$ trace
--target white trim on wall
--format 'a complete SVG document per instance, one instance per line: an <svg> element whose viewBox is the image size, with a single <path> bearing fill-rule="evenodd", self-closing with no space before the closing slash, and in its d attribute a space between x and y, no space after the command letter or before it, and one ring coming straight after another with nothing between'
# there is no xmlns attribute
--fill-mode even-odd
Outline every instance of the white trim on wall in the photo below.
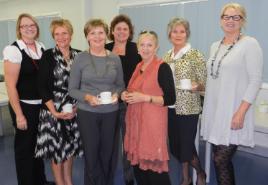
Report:
<svg viewBox="0 0 268 185"><path fill-rule="evenodd" d="M62 17L62 13L60 12L50 12L48 13L34 14L30 14L34 17L46 17L53 16L51 17L57 16ZM6 21L13 20L11 21L15 20L16 21L18 17L17 15L16 17L12 18L1 18L0 21Z"/></svg>
<svg viewBox="0 0 268 185"><path fill-rule="evenodd" d="M209 1L207 0L135 0L130 1L128 0L118 0L118 7L126 7L144 5L152 5L159 4L161 6L175 4L183 4L197 2Z"/></svg>

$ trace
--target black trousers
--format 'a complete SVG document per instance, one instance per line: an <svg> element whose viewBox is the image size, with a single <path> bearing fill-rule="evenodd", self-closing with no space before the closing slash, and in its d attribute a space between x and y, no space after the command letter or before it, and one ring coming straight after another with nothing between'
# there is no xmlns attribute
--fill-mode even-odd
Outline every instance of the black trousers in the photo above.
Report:
<svg viewBox="0 0 268 185"><path fill-rule="evenodd" d="M35 153L35 149L37 137L37 130L39 121L39 117L40 105L33 105L20 102L23 113L26 118L27 122L27 130L21 130L17 129L16 124L16 116L10 104L9 103L9 108L14 127L15 127L15 139L14 143L15 159L16 171L17 175L18 185L43 185L46 179L44 172L44 164L42 159L34 157Z"/></svg>
<svg viewBox="0 0 268 185"><path fill-rule="evenodd" d="M143 170L138 167L138 165L137 165L135 166L134 167L134 172L137 183L137 185L171 185L170 178L169 179L169 174L167 172L163 172L161 173L155 172L151 170Z"/></svg>
<svg viewBox="0 0 268 185"><path fill-rule="evenodd" d="M115 135L115 131L117 126L117 115L118 111L107 113L96 113L82 110L78 109L78 117L77 115L78 123L78 127L80 132L84 150L85 156L85 161L84 184L87 185L112 185L114 177L114 171L112 168L112 156L114 148Z"/></svg>
<svg viewBox="0 0 268 185"><path fill-rule="evenodd" d="M130 161L127 160L127 156L125 151L124 151L124 147L123 143L126 130L125 118L127 106L126 103L122 102L120 102L119 105L119 110L117 119L118 123L116 130L115 145L112 159L113 163L113 170L117 170L116 169L118 162L120 152L121 152L122 153L122 157L123 173L125 183L127 183L131 181L134 181L134 174ZM120 150L122 146L123 153L122 150Z"/></svg>

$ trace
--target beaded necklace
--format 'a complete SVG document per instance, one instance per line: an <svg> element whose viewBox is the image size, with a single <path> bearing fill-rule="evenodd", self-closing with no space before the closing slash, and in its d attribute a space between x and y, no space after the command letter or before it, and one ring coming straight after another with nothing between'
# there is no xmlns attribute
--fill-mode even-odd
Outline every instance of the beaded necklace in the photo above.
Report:
<svg viewBox="0 0 268 185"><path fill-rule="evenodd" d="M224 41L224 37L221 41L218 47L216 52L211 61L211 71L210 75L212 78L213 79L217 79L219 76L219 72L221 65L222 61L229 53L234 46L239 40L241 36L241 34L239 34L239 35L232 44L232 45L229 46L227 50L224 54L220 59L218 63L217 68L215 72L215 74L213 69L214 67L214 63L218 55L220 48Z"/></svg>

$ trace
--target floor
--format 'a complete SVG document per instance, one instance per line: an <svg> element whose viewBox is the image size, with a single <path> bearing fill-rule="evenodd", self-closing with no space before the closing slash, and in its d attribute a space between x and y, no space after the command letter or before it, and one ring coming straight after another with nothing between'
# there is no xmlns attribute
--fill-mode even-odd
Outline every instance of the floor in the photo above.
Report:
<svg viewBox="0 0 268 185"><path fill-rule="evenodd" d="M235 168L235 173L237 181L237 185L268 185L268 158L247 153L246 152L238 151L233 160ZM0 137L0 185L17 185L16 176L14 163L13 142L14 137L8 110L5 107L2 112L4 124L4 132L5 136ZM74 185L83 185L83 158L79 158L75 160L73 170L73 179ZM178 162L171 156L170 165L170 177L173 185L179 185L179 178L180 168ZM115 178L115 185L124 185L123 181L121 164L119 161L118 167ZM215 175L214 170L213 163L211 169L211 176L209 185L216 185ZM53 178L49 165L49 161L46 161L46 172L48 179L52 180ZM203 165L204 162L204 142L201 142L200 149L200 158Z"/></svg>

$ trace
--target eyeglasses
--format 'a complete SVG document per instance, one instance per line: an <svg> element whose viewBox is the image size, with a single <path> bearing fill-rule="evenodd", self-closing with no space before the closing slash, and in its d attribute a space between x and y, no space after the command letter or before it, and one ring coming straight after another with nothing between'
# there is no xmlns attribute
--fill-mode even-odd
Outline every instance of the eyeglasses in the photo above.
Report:
<svg viewBox="0 0 268 185"><path fill-rule="evenodd" d="M25 30L31 28L32 29L36 29L36 24L33 24L29 25L22 25L19 27Z"/></svg>
<svg viewBox="0 0 268 185"><path fill-rule="evenodd" d="M240 15L236 15L230 16L226 15L222 15L221 18L226 21L232 19L234 21L239 21L244 18Z"/></svg>
<svg viewBox="0 0 268 185"><path fill-rule="evenodd" d="M155 36L156 37L157 37L157 33L153 31L148 30L144 30L140 32L139 35L146 34L150 34Z"/></svg>

